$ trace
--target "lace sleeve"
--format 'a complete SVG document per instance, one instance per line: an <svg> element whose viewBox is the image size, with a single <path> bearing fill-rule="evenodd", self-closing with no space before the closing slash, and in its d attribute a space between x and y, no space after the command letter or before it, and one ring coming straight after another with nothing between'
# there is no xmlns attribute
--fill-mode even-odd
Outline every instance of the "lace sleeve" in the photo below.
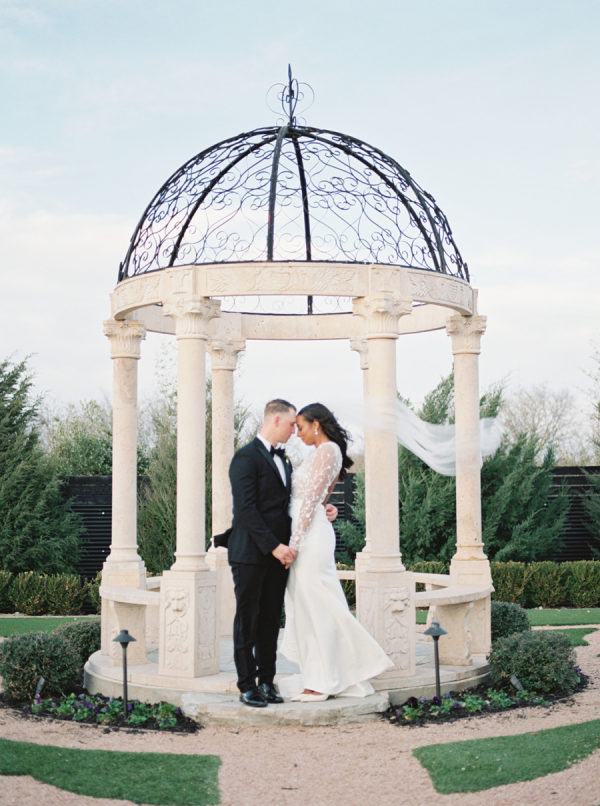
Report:
<svg viewBox="0 0 600 806"><path fill-rule="evenodd" d="M332 483L339 473L341 465L341 455L339 447L334 442L325 442L317 448L312 468L311 480L304 493L297 520L293 525L293 532L289 546L298 552L301 548L304 537L310 525L318 506L322 504Z"/></svg>

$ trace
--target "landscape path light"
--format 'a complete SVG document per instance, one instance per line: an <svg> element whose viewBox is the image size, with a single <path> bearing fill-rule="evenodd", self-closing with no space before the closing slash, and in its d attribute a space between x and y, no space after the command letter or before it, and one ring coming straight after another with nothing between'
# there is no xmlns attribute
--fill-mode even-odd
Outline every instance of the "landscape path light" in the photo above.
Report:
<svg viewBox="0 0 600 806"><path fill-rule="evenodd" d="M123 704L124 718L127 718L128 705L127 690L127 647L130 642L137 641L134 637L129 634L128 630L122 629L120 633L112 640L121 644L123 652Z"/></svg>
<svg viewBox="0 0 600 806"><path fill-rule="evenodd" d="M437 621L434 621L429 628L423 633L432 637L434 641L434 660L435 668L436 690L436 695L440 700L441 698L439 664L438 643L440 636L447 634L447 631L443 629Z"/></svg>

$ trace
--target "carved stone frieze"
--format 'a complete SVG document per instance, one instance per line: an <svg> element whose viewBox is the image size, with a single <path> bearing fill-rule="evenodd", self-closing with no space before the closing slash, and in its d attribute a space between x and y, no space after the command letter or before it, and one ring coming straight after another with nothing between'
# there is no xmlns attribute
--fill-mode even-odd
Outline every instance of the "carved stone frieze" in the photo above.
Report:
<svg viewBox="0 0 600 806"><path fill-rule="evenodd" d="M165 666L170 669L176 670L182 663L182 656L187 656L191 647L190 620L186 618L189 608L189 593L184 587L170 586L165 590L164 631L164 646Z"/></svg>
<svg viewBox="0 0 600 806"><path fill-rule="evenodd" d="M216 635L217 624L216 613L216 589L213 587L203 587L198 591L197 600L197 624L200 625L196 650L197 656L200 666L212 664L215 659L216 648L217 644Z"/></svg>
<svg viewBox="0 0 600 806"><path fill-rule="evenodd" d="M474 297L473 290L467 282L458 278L433 272L414 270L408 270L410 294L414 297L415 301L438 304L455 308L466 314L470 314L474 309Z"/></svg>
<svg viewBox="0 0 600 806"><path fill-rule="evenodd" d="M446 327L447 332L452 340L452 350L454 355L461 354L480 354L480 348L481 336L485 333L487 317L481 315L467 316L462 316L457 314L450 317L447 322Z"/></svg>
<svg viewBox="0 0 600 806"><path fill-rule="evenodd" d="M383 588L383 602L385 646L386 651L398 669L405 670L410 666L411 662L409 650L410 644L410 632L413 628L411 621L410 597L407 590L401 587Z"/></svg>
<svg viewBox="0 0 600 806"><path fill-rule="evenodd" d="M145 338L146 332L144 327L141 323L133 321L117 321L112 319L104 321L103 331L110 341L111 349L111 358L127 358L140 359L141 341Z"/></svg>

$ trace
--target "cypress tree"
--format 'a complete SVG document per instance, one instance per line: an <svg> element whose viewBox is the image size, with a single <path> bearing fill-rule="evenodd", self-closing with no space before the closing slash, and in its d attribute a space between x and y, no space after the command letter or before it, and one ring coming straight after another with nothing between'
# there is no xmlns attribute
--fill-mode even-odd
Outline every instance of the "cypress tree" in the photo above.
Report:
<svg viewBox="0 0 600 806"><path fill-rule="evenodd" d="M16 364L4 359L0 364L0 568L14 573L31 570L48 573L58 573L74 570L78 552L78 537L82 530L80 520L63 497L60 478L45 455L40 443L38 416L39 401L31 398L31 380L25 360Z"/></svg>

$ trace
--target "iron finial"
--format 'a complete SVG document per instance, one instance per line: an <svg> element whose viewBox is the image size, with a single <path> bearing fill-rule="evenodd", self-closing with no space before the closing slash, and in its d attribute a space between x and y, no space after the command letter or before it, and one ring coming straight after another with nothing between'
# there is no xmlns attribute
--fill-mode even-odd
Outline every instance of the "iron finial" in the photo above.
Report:
<svg viewBox="0 0 600 806"><path fill-rule="evenodd" d="M288 63L288 78L286 84L281 83L272 85L267 94L267 102L270 109L278 114L279 110L276 105L277 103L284 112L284 121L280 119L279 123L284 123L290 127L295 127L297 123L296 110L299 103L307 99L307 103L303 107L301 111L304 111L310 107L314 99L314 92L311 86L303 82L299 83L297 79L293 77L291 65Z"/></svg>

